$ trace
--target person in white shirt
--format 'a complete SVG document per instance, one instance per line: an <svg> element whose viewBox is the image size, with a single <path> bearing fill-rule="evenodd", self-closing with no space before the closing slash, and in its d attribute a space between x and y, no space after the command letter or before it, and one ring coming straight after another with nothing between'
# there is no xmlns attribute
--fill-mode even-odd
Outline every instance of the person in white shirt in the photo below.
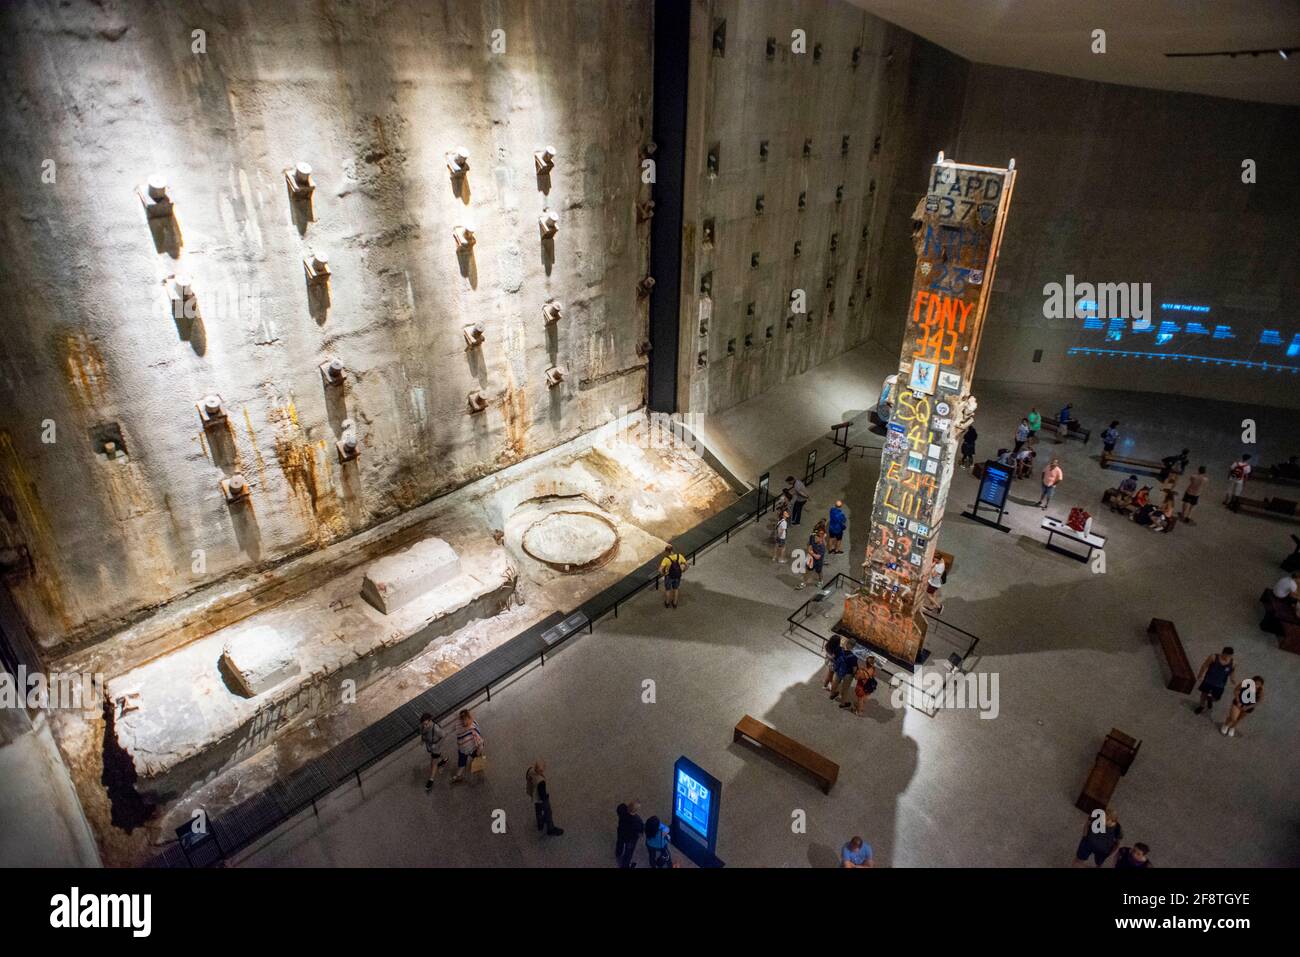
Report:
<svg viewBox="0 0 1300 957"><path fill-rule="evenodd" d="M938 594L944 583L944 578L946 571L946 564L941 556L933 564L926 588L926 596L924 600L925 605L934 609L936 613L941 614L944 606L938 601Z"/></svg>
<svg viewBox="0 0 1300 957"><path fill-rule="evenodd" d="M789 514L788 510L782 510L777 524L775 528L774 539L773 562L784 561L789 522Z"/></svg>
<svg viewBox="0 0 1300 957"><path fill-rule="evenodd" d="M1290 575L1282 577L1273 587L1273 593L1274 597L1290 604L1297 604L1297 593L1300 588L1300 569Z"/></svg>
<svg viewBox="0 0 1300 957"><path fill-rule="evenodd" d="M1224 501L1224 505L1232 505L1235 499L1241 496L1244 490L1244 484L1252 471L1248 461L1252 458L1250 454L1244 454L1231 466L1228 478L1228 486Z"/></svg>

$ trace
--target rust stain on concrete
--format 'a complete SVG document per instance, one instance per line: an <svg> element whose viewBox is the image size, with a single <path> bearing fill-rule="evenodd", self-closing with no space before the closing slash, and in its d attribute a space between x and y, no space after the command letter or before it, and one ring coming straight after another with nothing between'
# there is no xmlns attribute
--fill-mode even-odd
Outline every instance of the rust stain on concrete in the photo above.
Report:
<svg viewBox="0 0 1300 957"><path fill-rule="evenodd" d="M92 409L106 401L108 397L106 364L96 343L89 337L82 335L64 335L58 337L58 351L62 354L68 374L68 379L82 405L88 409Z"/></svg>

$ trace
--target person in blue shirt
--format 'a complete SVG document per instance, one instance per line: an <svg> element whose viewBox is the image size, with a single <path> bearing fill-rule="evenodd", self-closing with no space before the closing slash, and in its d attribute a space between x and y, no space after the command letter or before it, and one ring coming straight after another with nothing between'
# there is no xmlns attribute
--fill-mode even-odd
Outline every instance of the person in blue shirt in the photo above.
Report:
<svg viewBox="0 0 1300 957"><path fill-rule="evenodd" d="M855 836L842 847L840 858L842 868L870 868L874 866L872 848L859 836Z"/></svg>
<svg viewBox="0 0 1300 957"><path fill-rule="evenodd" d="M650 868L669 868L673 867L671 852L669 848L669 828L655 815L645 821L646 844Z"/></svg>
<svg viewBox="0 0 1300 957"><path fill-rule="evenodd" d="M833 701L840 699L843 707L848 707L850 702L850 693L854 676L858 666L859 660L852 650L850 640L843 640L833 664L836 681L832 684L829 698Z"/></svg>
<svg viewBox="0 0 1300 957"><path fill-rule="evenodd" d="M834 506L830 509L828 521L829 554L843 554L842 539L847 526L847 519L842 500L837 500Z"/></svg>

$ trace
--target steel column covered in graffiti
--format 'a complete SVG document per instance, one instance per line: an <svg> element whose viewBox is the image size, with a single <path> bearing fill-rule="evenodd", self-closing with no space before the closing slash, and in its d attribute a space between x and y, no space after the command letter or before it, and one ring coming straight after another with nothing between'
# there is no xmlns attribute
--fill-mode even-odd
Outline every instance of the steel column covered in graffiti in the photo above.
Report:
<svg viewBox="0 0 1300 957"><path fill-rule="evenodd" d="M922 609L961 435L974 417L976 402L969 389L1015 177L1014 160L1006 169L965 165L947 161L941 153L931 170L928 189L913 218L917 261L901 353L897 400L887 430L866 553L862 590L848 597L838 629L901 663L916 664L927 629Z"/></svg>

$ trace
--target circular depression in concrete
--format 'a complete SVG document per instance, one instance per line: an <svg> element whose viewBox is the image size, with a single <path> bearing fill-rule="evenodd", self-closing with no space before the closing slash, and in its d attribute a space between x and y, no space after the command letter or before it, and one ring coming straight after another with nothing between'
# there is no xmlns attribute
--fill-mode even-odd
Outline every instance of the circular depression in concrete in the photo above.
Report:
<svg viewBox="0 0 1300 957"><path fill-rule="evenodd" d="M528 527L522 537L522 547L528 555L563 572L580 572L596 567L611 558L618 546L618 534L613 524L599 515L572 511L555 511L538 520Z"/></svg>

